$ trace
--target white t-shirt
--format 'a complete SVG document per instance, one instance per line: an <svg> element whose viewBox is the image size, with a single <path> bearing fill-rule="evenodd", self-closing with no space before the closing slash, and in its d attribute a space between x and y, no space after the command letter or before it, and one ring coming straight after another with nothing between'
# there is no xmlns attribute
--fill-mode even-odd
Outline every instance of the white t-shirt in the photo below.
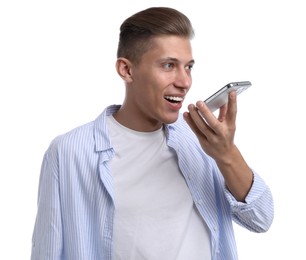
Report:
<svg viewBox="0 0 306 260"><path fill-rule="evenodd" d="M199 214L194 204L189 190L178 166L176 153L167 146L163 128L153 132L138 132L127 128L117 122L113 117L109 115L107 123L110 131L111 140L116 153L114 158L110 161L110 165L114 180L115 208L113 249L114 260L204 260L211 260L210 233L205 223Z"/></svg>

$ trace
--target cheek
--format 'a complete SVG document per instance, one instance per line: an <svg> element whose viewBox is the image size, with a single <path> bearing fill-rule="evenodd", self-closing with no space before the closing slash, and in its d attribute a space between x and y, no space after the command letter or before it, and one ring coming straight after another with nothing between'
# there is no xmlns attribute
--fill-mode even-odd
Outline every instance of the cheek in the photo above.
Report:
<svg viewBox="0 0 306 260"><path fill-rule="evenodd" d="M165 87L163 86L167 86L165 78L161 77L161 75L159 74L152 74L148 75L144 75L142 79L139 80L140 86L142 89L143 90L149 93L159 93Z"/></svg>
<svg viewBox="0 0 306 260"><path fill-rule="evenodd" d="M154 102L161 99L160 98L163 94L164 90L169 86L174 83L174 80L175 76L171 73L168 72L166 73L159 70L155 70L151 68L151 70L142 70L141 73L137 73L137 77L134 78L134 83L137 88L136 92L145 99L151 98L153 102Z"/></svg>
<svg viewBox="0 0 306 260"><path fill-rule="evenodd" d="M154 85L157 90L162 91L168 87L174 84L175 80L175 76L171 73L167 72L169 73L160 73L156 75L151 79L152 81L152 85Z"/></svg>

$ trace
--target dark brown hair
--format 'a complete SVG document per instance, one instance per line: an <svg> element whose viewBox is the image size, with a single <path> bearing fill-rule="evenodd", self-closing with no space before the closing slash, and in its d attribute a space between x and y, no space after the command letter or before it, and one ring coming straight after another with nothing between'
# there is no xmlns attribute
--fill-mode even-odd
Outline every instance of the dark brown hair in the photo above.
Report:
<svg viewBox="0 0 306 260"><path fill-rule="evenodd" d="M182 13L172 8L166 7L151 7L135 14L125 20L120 27L120 34L117 54L117 58L122 57L129 59L133 62L138 63L143 55L152 45L152 39L154 36L171 35L186 37L192 40L194 33L190 20Z"/></svg>

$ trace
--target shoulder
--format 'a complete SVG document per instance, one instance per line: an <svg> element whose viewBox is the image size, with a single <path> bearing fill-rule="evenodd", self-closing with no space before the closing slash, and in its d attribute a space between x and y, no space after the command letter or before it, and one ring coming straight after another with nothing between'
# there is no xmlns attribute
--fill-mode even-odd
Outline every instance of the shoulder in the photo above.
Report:
<svg viewBox="0 0 306 260"><path fill-rule="evenodd" d="M106 121L106 117L119 109L120 105L113 105L108 107L94 120L77 127L69 131L54 138L51 143L49 147L48 151L55 151L65 153L81 153L98 151L105 150L110 148L110 143Z"/></svg>
<svg viewBox="0 0 306 260"><path fill-rule="evenodd" d="M85 148L86 147L93 145L94 141L93 135L94 131L94 121L82 125L70 130L67 132L57 136L51 141L48 151L51 152L61 153L77 151Z"/></svg>

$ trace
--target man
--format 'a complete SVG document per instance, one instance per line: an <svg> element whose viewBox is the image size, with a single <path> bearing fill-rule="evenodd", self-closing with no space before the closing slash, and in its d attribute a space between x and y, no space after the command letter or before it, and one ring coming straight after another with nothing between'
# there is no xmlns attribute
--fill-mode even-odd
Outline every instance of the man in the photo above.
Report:
<svg viewBox="0 0 306 260"><path fill-rule="evenodd" d="M37 216L33 235L32 258L41 260L52 259L56 260L157 259L195 260L200 259L238 259L232 221L254 232L266 232L273 221L273 202L270 190L261 177L247 165L234 142L236 111L236 93L230 93L228 104L220 108L218 119L202 101L188 106L188 112L178 113L191 86L191 72L194 62L190 40L193 36L192 25L186 16L174 9L161 7L143 10L126 19L121 26L116 66L119 76L124 80L126 94L122 105L109 106L96 120L73 130L54 139L44 157L40 178Z"/></svg>

